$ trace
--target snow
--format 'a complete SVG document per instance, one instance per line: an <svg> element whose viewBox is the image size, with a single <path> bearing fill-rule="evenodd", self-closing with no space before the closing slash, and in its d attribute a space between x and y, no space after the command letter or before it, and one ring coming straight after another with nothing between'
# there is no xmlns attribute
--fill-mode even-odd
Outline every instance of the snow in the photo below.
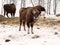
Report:
<svg viewBox="0 0 60 45"><path fill-rule="evenodd" d="M46 14L42 13L42 18L43 16L47 18L47 19L51 19L60 20L60 16L56 17L58 16L51 14L50 15L45 13Z"/></svg>
<svg viewBox="0 0 60 45"><path fill-rule="evenodd" d="M26 26L26 30L25 32L22 25L22 29L23 30L19 31L19 26L17 25L1 25L0 23L0 45L60 45L60 27L56 25L54 26L49 27L45 26L34 26L34 30L33 28L34 32L34 34L31 34L31 31L30 34L27 34L27 28ZM60 17L57 17L54 15L49 15L45 14L46 19L49 19L47 18L51 19L60 20L59 18L60 18ZM16 14L14 15L19 16L20 3L22 2L18 1L18 3L16 5L17 11L16 9ZM26 7L31 6L32 6L31 2L28 0L26 2ZM57 14L58 14L60 10L59 7L60 7L58 3L57 10ZM52 8L53 3L52 2L51 9L52 9L51 12L53 14L53 6ZM1 6L2 8L1 2L3 1L0 1L0 7L1 5L0 10L0 15L1 13ZM11 40L9 42L5 42L6 38L7 39ZM47 4L47 3L46 2L46 4ZM37 4L36 3L36 5L37 5ZM56 32L57 32L57 33L56 34Z"/></svg>
<svg viewBox="0 0 60 45"><path fill-rule="evenodd" d="M54 29L54 27L44 27L43 29L43 26L34 26L34 34L29 33L31 34L27 34L27 31L24 31L22 26L22 30L20 32L19 30L19 26L17 25L0 25L0 45L60 45L60 31L58 29ZM6 42L4 41L7 39L12 40L8 42ZM57 32L57 34L54 33ZM35 37L38 36L40 37ZM26 26L26 28L27 28L27 27ZM38 30L38 28L39 28L39 29ZM34 37L34 38L33 39L33 37Z"/></svg>

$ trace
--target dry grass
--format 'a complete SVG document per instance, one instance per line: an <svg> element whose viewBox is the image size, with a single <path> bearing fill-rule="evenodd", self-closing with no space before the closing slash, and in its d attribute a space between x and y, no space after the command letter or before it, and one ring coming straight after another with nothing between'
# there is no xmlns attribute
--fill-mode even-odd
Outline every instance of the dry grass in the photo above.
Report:
<svg viewBox="0 0 60 45"><path fill-rule="evenodd" d="M59 18L60 14L56 14L57 18L58 16Z"/></svg>
<svg viewBox="0 0 60 45"><path fill-rule="evenodd" d="M60 20L58 20L46 18L39 17L35 24L35 25L40 26L40 25L45 26L49 26L60 25Z"/></svg>
<svg viewBox="0 0 60 45"><path fill-rule="evenodd" d="M19 18L17 17L13 18L6 18L6 20L5 21L1 21L1 24L19 24Z"/></svg>
<svg viewBox="0 0 60 45"><path fill-rule="evenodd" d="M45 26L49 26L60 25L60 20L48 19L41 17L39 17L37 21L36 20L35 25L40 26L40 25ZM14 24L19 25L19 18L18 17L12 18L5 18L4 16L0 15L0 24L9 24L7 25L12 24Z"/></svg>
<svg viewBox="0 0 60 45"><path fill-rule="evenodd" d="M19 18L18 17L12 18L7 18L1 15L0 16L0 24L19 24Z"/></svg>

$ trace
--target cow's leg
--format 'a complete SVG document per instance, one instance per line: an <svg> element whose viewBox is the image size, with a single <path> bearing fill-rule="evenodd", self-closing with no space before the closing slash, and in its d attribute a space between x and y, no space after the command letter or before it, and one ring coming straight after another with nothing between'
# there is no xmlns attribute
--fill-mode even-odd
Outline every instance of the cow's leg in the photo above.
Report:
<svg viewBox="0 0 60 45"><path fill-rule="evenodd" d="M12 13L11 17L12 15L13 19L15 17L15 13Z"/></svg>
<svg viewBox="0 0 60 45"><path fill-rule="evenodd" d="M34 34L33 29L33 23L31 23L31 33Z"/></svg>
<svg viewBox="0 0 60 45"><path fill-rule="evenodd" d="M13 17L15 17L15 11L13 14Z"/></svg>
<svg viewBox="0 0 60 45"><path fill-rule="evenodd" d="M24 31L26 31L25 26L25 21L23 21Z"/></svg>
<svg viewBox="0 0 60 45"><path fill-rule="evenodd" d="M7 14L6 14L9 19L8 13L7 11Z"/></svg>
<svg viewBox="0 0 60 45"><path fill-rule="evenodd" d="M29 30L30 26L28 22L27 24L28 30L28 34L30 34Z"/></svg>
<svg viewBox="0 0 60 45"><path fill-rule="evenodd" d="M12 17L12 13L10 13L11 15L11 19Z"/></svg>
<svg viewBox="0 0 60 45"><path fill-rule="evenodd" d="M4 17L5 15L5 9L4 11Z"/></svg>
<svg viewBox="0 0 60 45"><path fill-rule="evenodd" d="M21 31L22 20L20 20L20 24L19 31Z"/></svg>

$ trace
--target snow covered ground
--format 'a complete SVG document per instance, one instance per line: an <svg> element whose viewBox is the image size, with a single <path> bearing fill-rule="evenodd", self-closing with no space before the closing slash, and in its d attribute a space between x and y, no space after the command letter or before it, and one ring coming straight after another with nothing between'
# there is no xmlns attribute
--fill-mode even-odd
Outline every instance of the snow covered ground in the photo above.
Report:
<svg viewBox="0 0 60 45"><path fill-rule="evenodd" d="M34 34L27 34L27 31L24 31L22 26L22 31L19 31L19 26L18 25L2 25L2 24L0 24L0 45L60 45L60 25L58 26L58 25L51 26L49 27L45 25L44 27L42 24L41 26L34 26ZM55 15L45 15L46 19L50 18L50 19L60 20L60 17L56 17ZM16 7L17 8L17 11L16 11L16 16L19 16L20 2L19 2L16 4L17 6ZM59 5L60 3L57 5L57 14L60 13L60 6ZM26 4L26 7L32 6L32 4L30 3L30 1L28 0L28 3ZM1 5L2 2L1 2L2 0L0 1L0 6L1 6L0 8L0 14L1 14L1 7L3 6ZM53 14L53 6L51 12ZM6 40L8 40L7 43ZM26 1L27 2L27 1ZM28 4L28 5L27 5ZM52 5L51 5L52 6ZM26 27L27 28L27 27Z"/></svg>
<svg viewBox="0 0 60 45"><path fill-rule="evenodd" d="M27 31L24 31L22 26L22 31L19 31L19 26L17 25L1 25L0 23L0 45L60 45L60 28L58 27L57 26L51 27L38 26L34 26L34 34L27 34ZM6 42L7 39L11 41ZM55 28L53 27L57 27L58 28ZM27 28L27 27L26 26L26 28Z"/></svg>

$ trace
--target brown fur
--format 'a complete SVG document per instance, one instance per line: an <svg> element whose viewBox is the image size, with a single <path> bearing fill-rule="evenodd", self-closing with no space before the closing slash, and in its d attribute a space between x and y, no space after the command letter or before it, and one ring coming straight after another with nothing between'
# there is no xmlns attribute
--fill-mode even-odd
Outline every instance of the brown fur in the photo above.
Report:
<svg viewBox="0 0 60 45"><path fill-rule="evenodd" d="M34 7L21 8L19 12L20 16L19 15L20 21L20 25L19 32L21 29L21 25L23 22L24 30L26 31L25 27L25 23L27 23L28 31L28 35L29 33L29 29L31 26L31 33L33 33L33 26L35 21L33 20L35 20L34 17L36 18L40 15L38 14L41 14L41 11L45 11L45 8L39 5Z"/></svg>
<svg viewBox="0 0 60 45"><path fill-rule="evenodd" d="M21 8L19 12L20 14L20 26L19 30L21 30L21 25L23 21L24 30L26 31L25 27L25 23L27 23L28 31L28 35L29 33L29 29L31 25L31 33L33 33L33 29L34 21L34 16L36 19L39 15L39 11L35 8L33 7L29 7L27 8Z"/></svg>
<svg viewBox="0 0 60 45"><path fill-rule="evenodd" d="M40 5L38 5L34 7L40 12L41 15L41 11L46 11L45 8Z"/></svg>
<svg viewBox="0 0 60 45"><path fill-rule="evenodd" d="M8 12L9 14L10 12L11 16L15 16L16 7L14 3L10 4L5 4L4 7L4 17L6 13L7 16L8 18Z"/></svg>

